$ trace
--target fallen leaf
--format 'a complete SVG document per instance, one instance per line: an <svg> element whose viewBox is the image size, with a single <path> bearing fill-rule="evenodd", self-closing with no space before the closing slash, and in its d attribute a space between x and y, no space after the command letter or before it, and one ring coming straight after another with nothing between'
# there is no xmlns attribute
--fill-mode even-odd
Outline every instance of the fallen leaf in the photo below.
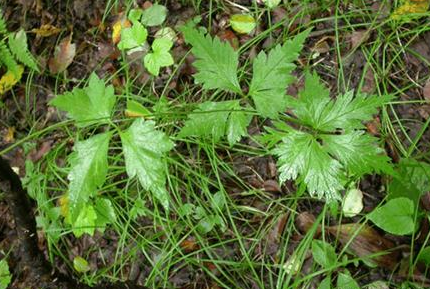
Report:
<svg viewBox="0 0 430 289"><path fill-rule="evenodd" d="M423 89L423 95L425 99L425 100L430 101L430 78L426 83Z"/></svg>
<svg viewBox="0 0 430 289"><path fill-rule="evenodd" d="M417 14L424 13L428 10L430 2L429 0L406 0L398 7L397 7L391 16L392 19L397 20L398 20L405 16L410 17L415 15L413 14Z"/></svg>
<svg viewBox="0 0 430 289"><path fill-rule="evenodd" d="M69 36L63 39L55 49L54 57L49 59L48 65L51 72L55 74L65 71L67 67L71 64L75 56L76 50L76 45L73 43L71 43L72 39L72 33Z"/></svg>
<svg viewBox="0 0 430 289"><path fill-rule="evenodd" d="M238 50L239 48L239 41L236 35L229 29L221 31L216 35L223 41L227 41L234 49L234 50Z"/></svg>
<svg viewBox="0 0 430 289"><path fill-rule="evenodd" d="M350 50L354 50L358 47L369 38L370 34L367 30L356 30L358 31L354 31L347 36L350 42Z"/></svg>
<svg viewBox="0 0 430 289"><path fill-rule="evenodd" d="M130 22L124 15L120 15L118 18L118 20L114 22L114 23L112 26L112 42L113 44L117 44L120 41L121 37L121 33L122 29L131 27L131 23Z"/></svg>
<svg viewBox="0 0 430 289"><path fill-rule="evenodd" d="M88 272L90 269L90 267L87 261L83 258L79 256L78 256L74 258L73 263L74 268L77 272L82 273Z"/></svg>
<svg viewBox="0 0 430 289"><path fill-rule="evenodd" d="M185 253L188 253L193 252L199 249L200 247L197 243L194 237L188 237L188 238L180 243L180 247L184 250Z"/></svg>
<svg viewBox="0 0 430 289"><path fill-rule="evenodd" d="M4 138L4 142L6 143L10 143L14 142L15 127L11 126L13 127L8 127L7 132Z"/></svg>
<svg viewBox="0 0 430 289"><path fill-rule="evenodd" d="M15 73L11 71L8 71L1 77L0 82L0 95L3 94L9 90L21 79L22 75L24 69L22 65L18 65L16 70L17 70L18 75L15 75Z"/></svg>
<svg viewBox="0 0 430 289"><path fill-rule="evenodd" d="M342 210L345 216L348 217L353 217L359 214L362 210L364 206L363 203L363 193L358 189L352 189L348 190L345 196L342 206Z"/></svg>
<svg viewBox="0 0 430 289"><path fill-rule="evenodd" d="M254 18L250 15L244 14L235 14L230 17L230 24L233 30L241 34L248 34L252 32L256 26L256 22Z"/></svg>
<svg viewBox="0 0 430 289"><path fill-rule="evenodd" d="M326 228L329 233L337 237L339 241L343 246L347 246L350 251L357 256L377 265L388 269L392 269L397 266L399 255L399 251L393 250L395 246L394 243L380 235L375 229L367 225L362 225L355 223L348 224L344 224L336 226L331 226ZM382 255L370 258L368 256L373 255L379 253ZM385 254L381 252L389 252Z"/></svg>
<svg viewBox="0 0 430 289"><path fill-rule="evenodd" d="M61 29L54 26L50 24L45 24L41 26L39 27L41 28L35 28L30 31L38 36L41 37L47 37L58 34L60 31L61 33Z"/></svg>

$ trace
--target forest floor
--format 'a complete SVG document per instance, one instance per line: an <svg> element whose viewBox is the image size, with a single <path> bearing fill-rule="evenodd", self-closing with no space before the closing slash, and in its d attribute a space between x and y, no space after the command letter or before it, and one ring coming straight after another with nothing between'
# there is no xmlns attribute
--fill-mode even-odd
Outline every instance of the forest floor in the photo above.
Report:
<svg viewBox="0 0 430 289"><path fill-rule="evenodd" d="M430 235L427 214L430 209L430 151L430 38L429 13L403 20L393 20L392 14L399 1L294 1L283 1L271 10L266 7L264 1L194 0L157 1L167 8L167 16L162 25L147 27L150 38L162 27L171 27L175 33L171 53L175 64L161 69L158 77L151 76L138 56L120 51L112 37L115 24L133 8L148 9L153 3L146 1L109 1L12 0L0 2L0 6L9 31L23 29L27 34L29 49L39 63L40 72L25 70L23 78L9 91L0 96L0 152L18 172L31 198L38 229L38 247L57 271L90 286L103 282L127 281L152 288L429 288L430 251L426 250ZM376 138L396 170L413 185L403 184L401 197L407 197L412 187L419 191L413 224L416 228L412 234L393 234L369 221L368 214L386 203L394 184L393 177L378 173L368 174L348 184L361 191L363 207L355 216L344 216L341 202L330 203L308 195L293 179L280 184L278 160L263 147L257 136L274 124L269 118L253 117L243 138L234 147L225 141L215 143L197 138L187 138L176 134L190 112L201 102L230 99L231 94L205 89L192 78L198 70L193 64L195 59L179 28L195 17L201 17L198 25L239 51L242 79L250 75L252 61L262 51L267 51L311 27L293 73L296 79L286 89L287 94L297 98L304 86L306 70L316 72L333 98L350 90L378 96L392 94L393 98L366 124L366 132ZM153 117L158 125L176 144L169 154L166 183L171 209L167 213L152 195L127 174L122 157L120 136L114 135L109 146L107 181L99 189L98 197L108 200L114 215L103 229L77 235L59 212L64 206L62 196L68 191L69 157L75 144L107 128L78 128L59 110L50 103L56 97L76 87L84 87L92 72L112 86L118 98L114 113L119 126L127 122L126 101L132 98L151 110L164 112L162 117ZM14 217L1 193L0 198L0 253L7 261L12 279L9 288L39 288L26 275L14 269L18 261ZM249 33L240 33L230 25L231 15L251 14L257 26ZM405 162L413 162L423 167L417 175L401 166ZM66 54L57 64L55 55ZM250 82L241 81L245 92ZM377 256L370 260L368 254Z"/></svg>

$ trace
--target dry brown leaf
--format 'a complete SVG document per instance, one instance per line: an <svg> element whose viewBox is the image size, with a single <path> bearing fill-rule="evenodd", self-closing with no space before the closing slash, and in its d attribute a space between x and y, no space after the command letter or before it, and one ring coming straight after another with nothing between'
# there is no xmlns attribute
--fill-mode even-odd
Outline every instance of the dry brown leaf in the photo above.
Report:
<svg viewBox="0 0 430 289"><path fill-rule="evenodd" d="M55 49L54 57L49 59L48 65L51 73L60 73L64 71L72 62L75 56L76 50L76 44L71 43L72 39L72 34L69 36L63 39Z"/></svg>
<svg viewBox="0 0 430 289"><path fill-rule="evenodd" d="M351 33L347 36L349 39L351 46L350 50L354 50L358 47L369 38L369 32L365 30L358 30Z"/></svg>
<svg viewBox="0 0 430 289"><path fill-rule="evenodd" d="M61 33L61 29L54 26L50 24L45 24L41 26L39 27L41 28L35 28L30 31L34 33L38 36L41 37L48 37L59 33L60 31Z"/></svg>
<svg viewBox="0 0 430 289"><path fill-rule="evenodd" d="M380 235L378 231L367 225L362 225L355 223L345 224L337 226L332 226L327 228L328 232L337 237L340 243L344 246L348 245L348 249L357 256L364 259L368 256L384 252L388 253L375 257L369 258L369 261L387 269L393 269L397 266L399 255L399 250L393 250L395 246L394 243Z"/></svg>

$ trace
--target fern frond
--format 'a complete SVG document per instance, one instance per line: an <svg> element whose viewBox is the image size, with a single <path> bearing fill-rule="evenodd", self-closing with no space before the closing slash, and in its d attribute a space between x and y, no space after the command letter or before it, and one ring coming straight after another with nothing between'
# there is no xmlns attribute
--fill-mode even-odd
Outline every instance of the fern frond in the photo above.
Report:
<svg viewBox="0 0 430 289"><path fill-rule="evenodd" d="M34 70L39 71L36 60L35 59L28 49L26 33L22 30L21 30L16 33L9 36L9 46L10 50L12 53L16 58L18 60L25 65L30 68Z"/></svg>
<svg viewBox="0 0 430 289"><path fill-rule="evenodd" d="M10 72L11 71L17 78L19 74L18 68L18 65L7 46L4 40L0 40L0 62L4 64Z"/></svg>
<svg viewBox="0 0 430 289"><path fill-rule="evenodd" d="M6 25L6 21L4 19L2 15L2 11L0 8L0 34L6 34L8 33Z"/></svg>

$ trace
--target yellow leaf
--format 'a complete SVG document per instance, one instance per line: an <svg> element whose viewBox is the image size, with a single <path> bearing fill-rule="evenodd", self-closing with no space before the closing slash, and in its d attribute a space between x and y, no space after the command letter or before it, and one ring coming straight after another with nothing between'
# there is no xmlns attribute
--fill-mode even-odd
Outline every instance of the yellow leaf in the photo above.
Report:
<svg viewBox="0 0 430 289"><path fill-rule="evenodd" d="M54 26L50 24L45 24L41 26L39 27L41 28L35 28L30 31L34 33L38 35L36 36L44 37L48 37L59 33L60 31L61 33L61 29Z"/></svg>
<svg viewBox="0 0 430 289"><path fill-rule="evenodd" d="M417 14L424 13L428 10L430 2L429 0L406 0L392 13L391 18L395 20L402 18L402 16L409 16L407 17L414 16L410 14Z"/></svg>
<svg viewBox="0 0 430 289"><path fill-rule="evenodd" d="M112 29L112 40L113 44L117 44L120 40L121 35L121 31L124 27L125 28L131 27L131 24L129 20L124 17L121 17L113 24Z"/></svg>
<svg viewBox="0 0 430 289"><path fill-rule="evenodd" d="M58 202L60 207L60 213L63 217L67 218L67 217L69 213L69 199L67 195L63 195L59 198Z"/></svg>
<svg viewBox="0 0 430 289"><path fill-rule="evenodd" d="M11 126L13 127L8 127L7 132L4 138L4 142L6 143L10 143L14 142L15 127Z"/></svg>
<svg viewBox="0 0 430 289"><path fill-rule="evenodd" d="M22 65L18 65L17 69L18 75L15 75L13 72L9 71L8 71L1 77L0 82L0 94L3 94L9 90L21 79L22 75L24 69Z"/></svg>

